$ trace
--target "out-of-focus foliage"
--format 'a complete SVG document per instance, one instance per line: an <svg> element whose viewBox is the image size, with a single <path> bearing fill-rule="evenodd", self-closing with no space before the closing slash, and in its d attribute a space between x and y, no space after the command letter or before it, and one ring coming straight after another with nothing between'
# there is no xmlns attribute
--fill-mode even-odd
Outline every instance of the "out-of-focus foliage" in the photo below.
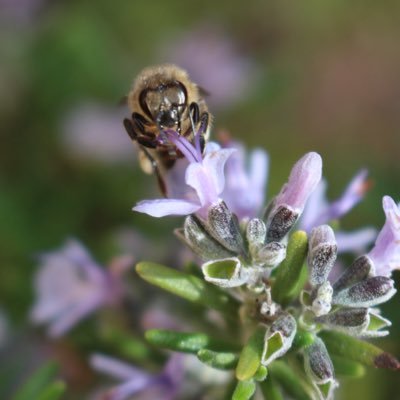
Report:
<svg viewBox="0 0 400 400"><path fill-rule="evenodd" d="M400 53L398 49L400 3L393 0L382 2L347 2L340 0L297 2L281 1L221 2L139 1L96 1L0 0L0 107L1 129L0 164L0 297L1 316L0 346L5 355L0 361L0 377L8 383L1 387L0 397L8 396L47 359L55 359L60 365L60 374L70 386L69 399L85 398L97 380L85 361L91 351L109 350L126 356L129 347L132 360L153 368L163 356L156 352L150 358L140 354L143 321L139 317L158 304L157 295L131 272L129 279L134 292L128 306L132 320L120 324L119 315L101 314L99 319L86 321L63 340L48 342L42 332L31 328L28 316L33 301L32 278L37 264L35 256L42 251L59 247L66 237L79 237L103 264L118 252L132 253L138 262L144 258L179 265L186 258L182 250L177 261L178 245L170 233L175 221L158 221L129 211L137 200L155 195L157 190L155 180L139 171L133 145L131 158L125 153L130 141L118 119L129 113L119 102L129 89L135 75L145 66L173 60L170 54L177 54L186 37L193 38L192 54L196 55L196 36L212 32L210 41L222 43L229 48L228 65L244 63L251 67L236 77L246 85L238 85L239 96L227 107L214 106L213 136L224 129L250 146L261 146L269 151L273 170L271 194L275 194L294 160L308 150L318 151L325 160L324 173L331 183L328 192L333 199L359 167L368 167L373 185L365 200L343 223L349 229L369 223L379 226L384 221L379 200L385 193L400 201L400 168L398 158L400 146ZM368 379L344 382L340 390L342 398L395 399L399 388L397 376L385 371L368 371ZM382 341L382 346L395 355L400 356L399 295L383 311L393 322L390 338ZM84 104L93 104L98 112L104 111L105 130L100 129L98 113L78 113ZM170 298L164 314L173 307L178 316L186 313ZM118 333L107 331L107 325L116 319L121 329ZM219 72L215 66L206 64L202 72L205 76ZM202 61L194 56L185 64L189 71ZM76 136L80 120L90 139ZM117 140L120 146L112 147L114 157L100 157ZM93 333L101 331L101 339L91 340ZM214 87L206 88L212 100ZM75 153L70 136L77 142ZM129 342L120 340L127 332Z"/></svg>

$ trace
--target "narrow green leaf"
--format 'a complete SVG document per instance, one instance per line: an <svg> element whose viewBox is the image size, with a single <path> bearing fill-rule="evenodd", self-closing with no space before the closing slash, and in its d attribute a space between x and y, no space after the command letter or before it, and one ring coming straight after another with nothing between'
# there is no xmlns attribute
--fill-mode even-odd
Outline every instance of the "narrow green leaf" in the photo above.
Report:
<svg viewBox="0 0 400 400"><path fill-rule="evenodd" d="M109 345L119 353L127 357L137 361L144 360L152 359L157 356L152 349L151 350L145 341L144 341L142 337L139 338L134 336L134 334L123 331L113 327L109 327L108 329L101 332L101 339Z"/></svg>
<svg viewBox="0 0 400 400"><path fill-rule="evenodd" d="M274 361L269 367L269 372L273 379L281 385L289 395L297 400L311 400L311 396L310 396L305 388L301 379L284 361Z"/></svg>
<svg viewBox="0 0 400 400"><path fill-rule="evenodd" d="M243 381L248 380L253 377L256 373L261 364L261 360L264 344L264 339L266 328L261 326L254 331L254 332L244 347L241 352L236 370L236 376L238 380Z"/></svg>
<svg viewBox="0 0 400 400"><path fill-rule="evenodd" d="M344 333L329 331L324 331L319 333L319 335L326 345L329 352L336 355L344 357L350 360L357 361L365 365L388 369L396 370L400 370L400 363L395 357L370 343L357 339Z"/></svg>
<svg viewBox="0 0 400 400"><path fill-rule="evenodd" d="M260 384L260 387L265 400L284 400L284 398L280 388L271 376L269 376L265 381Z"/></svg>
<svg viewBox="0 0 400 400"><path fill-rule="evenodd" d="M197 354L199 350L207 348L215 351L222 350L222 351L226 350L230 351L234 350L238 350L238 346L224 341L213 338L203 333L185 332L177 332L168 330L156 329L145 331L145 337L148 342L154 345L176 351Z"/></svg>
<svg viewBox="0 0 400 400"><path fill-rule="evenodd" d="M136 267L137 272L142 278L148 282L187 300L222 312L226 315L232 318L237 316L238 312L239 303L230 296L213 285L195 276L170 268L158 264L147 262L140 262Z"/></svg>
<svg viewBox="0 0 400 400"><path fill-rule="evenodd" d="M239 381L232 396L232 400L250 400L254 393L255 393L256 385L253 380L247 380L245 381Z"/></svg>
<svg viewBox="0 0 400 400"><path fill-rule="evenodd" d="M331 355L331 359L334 366L335 374L340 375L351 378L359 378L365 375L365 367L358 362L346 359L346 358L334 355Z"/></svg>
<svg viewBox="0 0 400 400"><path fill-rule="evenodd" d="M307 252L308 241L306 232L302 231L296 231L290 237L287 250L287 256L277 269L276 278L275 282L272 288L272 296L277 303L286 304L290 302L299 292L298 282L304 275L303 266Z"/></svg>
<svg viewBox="0 0 400 400"><path fill-rule="evenodd" d="M51 384L47 386L47 387L37 398L37 400L59 400L64 393L66 389L66 384L62 381L56 381Z"/></svg>
<svg viewBox="0 0 400 400"><path fill-rule="evenodd" d="M29 400L36 399L42 390L44 390L49 383L54 379L57 373L58 369L57 365L54 362L50 362L43 366L33 373L14 396L12 400Z"/></svg>
<svg viewBox="0 0 400 400"><path fill-rule="evenodd" d="M217 352L207 349L202 349L197 352L197 356L200 361L209 366L213 368L224 370L231 370L235 368L237 364L238 360L238 355L234 353L221 352Z"/></svg>
<svg viewBox="0 0 400 400"><path fill-rule="evenodd" d="M312 344L314 341L315 337L313 333L303 330L302 329L298 327L291 347L290 352L296 352L303 348L308 346Z"/></svg>

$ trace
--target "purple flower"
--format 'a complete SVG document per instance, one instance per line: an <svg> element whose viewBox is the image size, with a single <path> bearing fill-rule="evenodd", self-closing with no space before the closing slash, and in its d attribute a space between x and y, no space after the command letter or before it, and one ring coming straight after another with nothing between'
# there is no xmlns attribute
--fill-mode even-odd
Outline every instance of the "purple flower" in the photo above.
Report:
<svg viewBox="0 0 400 400"><path fill-rule="evenodd" d="M322 171L322 160L319 154L315 152L309 152L296 162L291 172L287 183L283 187L281 191L275 199L275 208L284 205L288 206L300 214L303 210L308 199L311 194L316 188L321 179Z"/></svg>
<svg viewBox="0 0 400 400"><path fill-rule="evenodd" d="M62 336L81 320L103 306L116 303L122 295L122 291L120 279L122 274L132 263L132 257L119 258L113 261L108 270L102 268L94 261L84 247L77 240L69 240L60 250L44 254L40 258L42 263L34 279L34 288L37 299L31 311L31 320L37 324L48 324L48 334L52 337Z"/></svg>
<svg viewBox="0 0 400 400"><path fill-rule="evenodd" d="M211 93L206 101L214 108L225 108L244 99L254 88L260 74L252 60L240 54L235 43L230 36L225 34L217 27L211 24L206 24L191 31L181 33L179 38L168 38L168 44L163 43L162 51L166 59L186 69L192 80Z"/></svg>
<svg viewBox="0 0 400 400"><path fill-rule="evenodd" d="M225 164L230 155L236 150L232 149L213 149L205 152L204 159L201 153L198 133L194 145L174 131L163 132L168 140L174 143L177 147L184 155L190 164L186 167L185 178L185 184L188 190L182 192L182 198L170 199L145 200L138 203L132 210L145 213L155 217L161 217L169 215L187 215L195 213L204 218L207 216L207 211L209 207L218 203L225 184L224 171ZM175 185L180 185L183 183L178 180Z"/></svg>
<svg viewBox="0 0 400 400"><path fill-rule="evenodd" d="M98 400L121 400L130 399L132 396L141 394L147 399L156 399L171 400L175 398L183 379L183 367L182 356L178 354L172 355L162 371L158 374L150 374L138 368L104 355L99 354L95 354L91 357L90 362L93 368L98 371L109 375L123 382L102 395Z"/></svg>
<svg viewBox="0 0 400 400"><path fill-rule="evenodd" d="M277 242L281 241L295 224L302 212L309 196L315 189L321 179L322 169L322 160L319 154L311 151L298 160L292 169L288 181L282 188L280 192L273 201L269 208L266 222L267 232L267 242Z"/></svg>
<svg viewBox="0 0 400 400"><path fill-rule="evenodd" d="M266 183L268 175L268 157L267 153L260 149L256 149L251 152L246 161L246 153L244 148L240 143L234 142L230 142L224 147L233 148L237 150L229 159L226 164L225 171L225 187L221 197L226 203L228 207L239 219L256 217L260 212L264 204L266 192Z"/></svg>
<svg viewBox="0 0 400 400"><path fill-rule="evenodd" d="M342 253L351 252L361 254L365 252L365 248L372 242L373 242L377 235L376 229L371 227L366 227L351 232L339 231L335 232L336 239L338 246L338 251Z"/></svg>
<svg viewBox="0 0 400 400"><path fill-rule="evenodd" d="M125 110L115 109L107 107L94 103L84 103L75 108L68 113L63 120L61 128L62 135L61 139L65 150L72 156L87 162L88 160L99 162L112 164L130 161L135 157L135 151L136 146L131 145L129 137L123 133L122 122Z"/></svg>
<svg viewBox="0 0 400 400"><path fill-rule="evenodd" d="M328 223L333 220L338 219L347 213L357 204L362 200L369 186L367 179L367 170L363 169L355 175L340 198L330 203L326 200L326 192L327 184L325 180L321 181L314 192L310 197L301 219L300 227L308 232L314 227L317 226Z"/></svg>
<svg viewBox="0 0 400 400"><path fill-rule="evenodd" d="M385 196L383 199L383 207L386 217L386 221L377 238L374 246L368 255L373 262L375 269L374 274L380 276L391 276L392 271L396 269L400 269L400 210L399 205L396 204L391 197Z"/></svg>

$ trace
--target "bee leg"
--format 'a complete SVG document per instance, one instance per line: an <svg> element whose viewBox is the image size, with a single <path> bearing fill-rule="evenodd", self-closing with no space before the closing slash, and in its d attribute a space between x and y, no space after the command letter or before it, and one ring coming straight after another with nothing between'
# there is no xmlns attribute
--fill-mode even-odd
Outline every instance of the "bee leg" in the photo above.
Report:
<svg viewBox="0 0 400 400"><path fill-rule="evenodd" d="M167 189L164 181L161 175L158 165L157 161L154 159L147 149L143 146L141 146L141 149L151 164L154 172L156 176L159 187L161 192L164 197L167 197Z"/></svg>
<svg viewBox="0 0 400 400"><path fill-rule="evenodd" d="M138 134L131 120L126 118L123 121L124 126L128 134L132 140L132 141L136 141L141 145L148 148L156 148L158 144L154 139L147 136L142 135Z"/></svg>
<svg viewBox="0 0 400 400"><path fill-rule="evenodd" d="M132 120L135 125L140 132L140 133L144 135L148 134L146 132L145 125L149 124L148 123L147 120L140 114L135 112L133 113L132 114Z"/></svg>
<svg viewBox="0 0 400 400"><path fill-rule="evenodd" d="M136 141L138 136L136 131L135 130L131 120L126 118L123 120L123 124L126 130L132 141Z"/></svg>
<svg viewBox="0 0 400 400"><path fill-rule="evenodd" d="M158 144L159 143L155 140L146 136L141 135L136 137L136 139L139 144L145 147L153 149L157 148Z"/></svg>
<svg viewBox="0 0 400 400"><path fill-rule="evenodd" d="M200 145L201 153L203 153L205 148L206 142L206 136L208 128L209 118L209 114L206 112L205 112L201 115L200 119L199 136L200 141Z"/></svg>
<svg viewBox="0 0 400 400"><path fill-rule="evenodd" d="M192 102L189 107L189 112L192 124L193 125L197 125L198 121L199 123L200 115L200 110L198 105L196 102Z"/></svg>

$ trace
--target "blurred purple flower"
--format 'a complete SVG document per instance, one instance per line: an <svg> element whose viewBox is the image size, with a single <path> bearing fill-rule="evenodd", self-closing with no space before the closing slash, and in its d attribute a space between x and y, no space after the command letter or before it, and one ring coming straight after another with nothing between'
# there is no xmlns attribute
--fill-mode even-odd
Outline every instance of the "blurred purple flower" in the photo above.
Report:
<svg viewBox="0 0 400 400"><path fill-rule="evenodd" d="M235 148L236 152L228 159L225 169L225 187L221 197L226 203L229 209L241 220L244 218L253 218L260 214L265 201L266 191L266 184L268 176L268 164L269 160L266 152L260 149L256 149L251 152L246 159L246 152L244 148L240 143L230 141L223 146L229 148Z"/></svg>
<svg viewBox="0 0 400 400"><path fill-rule="evenodd" d="M348 232L342 231L342 230L335 232L336 240L338 245L338 249L340 253L350 252L358 254L362 254L365 250L368 245L373 242L377 235L377 229L370 227L362 228L354 231Z"/></svg>
<svg viewBox="0 0 400 400"><path fill-rule="evenodd" d="M259 73L253 61L240 54L230 36L223 34L219 28L212 25L206 24L192 31L181 33L179 38L169 39L167 45L163 44L162 52L167 60L187 70L191 79L207 91L210 91L210 96L206 99L212 108L226 108L235 103L243 100L255 88Z"/></svg>
<svg viewBox="0 0 400 400"><path fill-rule="evenodd" d="M132 396L142 394L144 399L156 399L171 400L175 398L183 380L183 365L182 356L178 354L172 355L162 371L158 375L150 374L143 370L107 356L99 354L93 354L90 359L90 363L95 370L109 375L123 382L100 396L98 400L123 400L132 398Z"/></svg>
<svg viewBox="0 0 400 400"><path fill-rule="evenodd" d="M187 215L195 213L206 219L208 207L218 203L225 184L224 171L224 167L227 160L235 150L233 149L214 149L205 152L204 159L200 149L199 141L194 145L174 131L162 132L171 141L175 144L189 162L185 174L185 182L189 190L183 194L184 198L170 199L145 200L138 203L132 210L145 213L155 217L161 217L169 215ZM174 183L180 186L183 183L178 181Z"/></svg>
<svg viewBox="0 0 400 400"><path fill-rule="evenodd" d="M383 199L383 207L386 217L386 221L377 238L374 246L368 255L373 262L375 269L374 274L380 276L385 276L390 277L393 270L400 269L400 204L396 205L392 198L386 195Z"/></svg>
<svg viewBox="0 0 400 400"><path fill-rule="evenodd" d="M60 250L40 255L41 265L34 279L34 289L36 293L36 301L31 311L31 319L36 324L47 324L49 337L58 337L64 334L80 321L101 307L117 303L121 298L122 292L121 276L126 269L132 265L132 257L127 256L114 259L107 270L99 266L91 257L84 247L77 240L69 240Z"/></svg>
<svg viewBox="0 0 400 400"><path fill-rule="evenodd" d="M300 224L300 228L308 232L314 227L328 223L333 220L338 219L347 213L357 204L362 200L369 187L369 184L367 178L368 171L363 169L355 175L340 198L330 203L326 200L326 192L327 184L325 180L322 180L310 198L304 211Z"/></svg>
<svg viewBox="0 0 400 400"><path fill-rule="evenodd" d="M45 2L42 0L0 0L0 23L5 24L14 25L14 29L16 29L15 23L18 23L18 27L21 28L21 26L28 25L34 21L43 5Z"/></svg>
<svg viewBox="0 0 400 400"><path fill-rule="evenodd" d="M309 197L314 191L321 179L322 171L322 160L319 154L314 152L309 152L296 162L292 169L287 183L283 187L275 199L273 207L278 208L281 206L288 206L300 214L302 212Z"/></svg>
<svg viewBox="0 0 400 400"><path fill-rule="evenodd" d="M345 190L341 197L334 201L329 203L326 197L327 182L323 179L310 197L303 213L300 223L300 228L308 232L312 230L313 227L328 223L342 217L347 213L362 200L369 187L369 183L367 179L368 170L362 169L353 178ZM335 232L338 244L338 252L349 252L362 253L365 249L376 237L376 230L372 228L368 227L352 232L339 231Z"/></svg>
<svg viewBox="0 0 400 400"><path fill-rule="evenodd" d="M125 113L125 109L109 108L93 103L87 103L80 105L68 113L62 122L62 142L66 151L73 156L81 159L85 161L90 160L107 163L117 163L131 161L134 157L134 147L129 138L124 132L122 125L122 121Z"/></svg>

